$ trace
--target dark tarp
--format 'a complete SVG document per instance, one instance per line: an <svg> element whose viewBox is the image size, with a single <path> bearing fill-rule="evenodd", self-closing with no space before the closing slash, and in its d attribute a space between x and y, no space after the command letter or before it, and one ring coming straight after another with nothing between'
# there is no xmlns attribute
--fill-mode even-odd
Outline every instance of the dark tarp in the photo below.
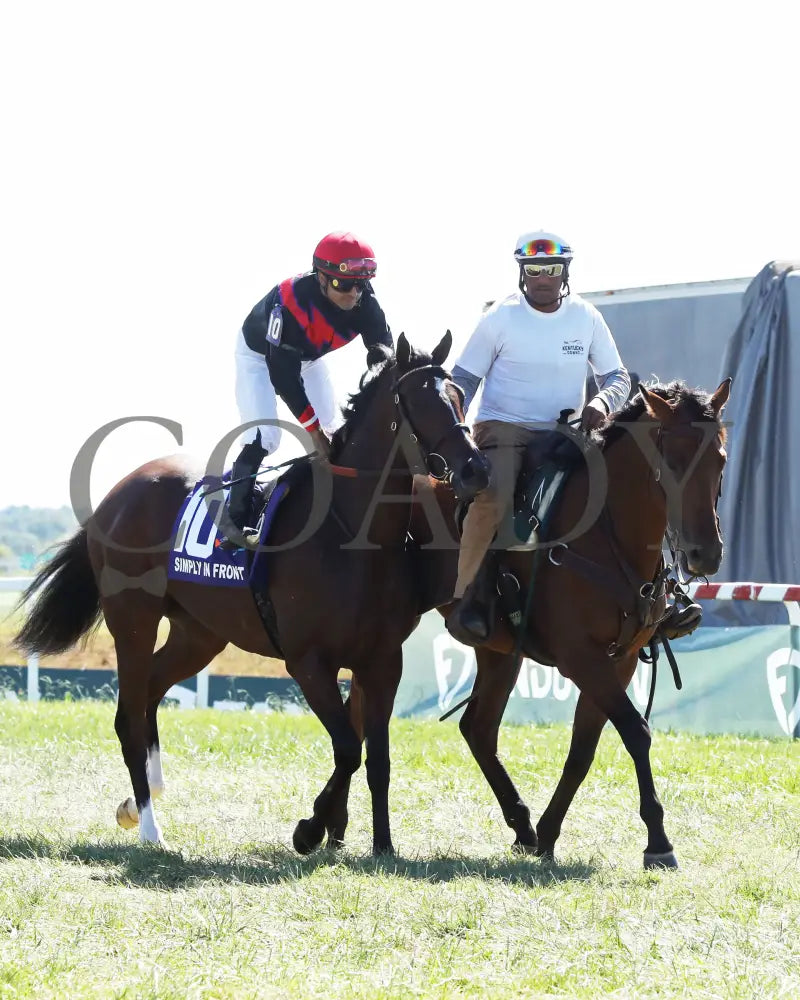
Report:
<svg viewBox="0 0 800 1000"><path fill-rule="evenodd" d="M745 581L800 584L800 263L771 262L744 288L737 282L722 283L707 290L699 286L691 297L665 287L663 298L654 291L637 301L618 296L586 295L606 316L625 363L645 381L654 373L663 380L679 379L711 391L728 375L733 377L732 395L724 414L729 426L728 461L719 508L726 555L714 582ZM737 625L785 623L786 612L781 604L718 601L705 603L704 624Z"/></svg>
<svg viewBox="0 0 800 1000"><path fill-rule="evenodd" d="M731 374L733 383L730 401L724 412L728 431L728 459L719 511L726 545L724 561L715 581L800 583L800 263L771 262L753 279L743 298L741 318L724 351L718 381Z"/></svg>

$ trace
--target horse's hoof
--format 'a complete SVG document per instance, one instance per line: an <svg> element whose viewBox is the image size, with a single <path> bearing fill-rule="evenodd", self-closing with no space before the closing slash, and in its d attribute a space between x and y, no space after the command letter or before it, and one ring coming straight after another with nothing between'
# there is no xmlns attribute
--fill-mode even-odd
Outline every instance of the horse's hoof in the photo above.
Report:
<svg viewBox="0 0 800 1000"><path fill-rule="evenodd" d="M293 834L293 845L296 851L302 855L308 855L321 845L324 834L324 827L320 826L312 819L303 819L298 822Z"/></svg>
<svg viewBox="0 0 800 1000"><path fill-rule="evenodd" d="M554 847L547 847L540 844L535 850L536 857L545 862L555 862Z"/></svg>
<svg viewBox="0 0 800 1000"><path fill-rule="evenodd" d="M511 846L511 849L514 854L523 855L534 855L538 853L538 848L536 843L526 843L517 838Z"/></svg>
<svg viewBox="0 0 800 1000"><path fill-rule="evenodd" d="M394 857L396 853L393 845L390 840L387 844L373 844L373 855L376 857Z"/></svg>
<svg viewBox="0 0 800 1000"><path fill-rule="evenodd" d="M644 870L671 869L678 869L679 866L674 851L670 851L661 853L650 853L646 851L644 853Z"/></svg>
<svg viewBox="0 0 800 1000"><path fill-rule="evenodd" d="M329 835L326 842L326 847L328 850L337 851L343 849L345 843L343 839L330 835Z"/></svg>
<svg viewBox="0 0 800 1000"><path fill-rule="evenodd" d="M133 799L129 797L117 807L116 814L116 820L119 826L125 829L134 829L139 823L139 817L138 810Z"/></svg>

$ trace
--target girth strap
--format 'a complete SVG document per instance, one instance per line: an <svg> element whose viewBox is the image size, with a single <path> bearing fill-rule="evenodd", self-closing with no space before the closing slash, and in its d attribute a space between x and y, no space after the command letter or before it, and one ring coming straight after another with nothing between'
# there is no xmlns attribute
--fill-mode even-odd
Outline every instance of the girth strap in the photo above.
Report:
<svg viewBox="0 0 800 1000"><path fill-rule="evenodd" d="M549 558L554 565L566 567L599 587L612 596L623 612L623 621L618 638L608 648L608 656L616 657L627 651L641 632L656 626L664 612L666 604L666 580L669 572L662 562L653 581L641 581L624 556L618 543L609 511L605 506L600 514L600 524L604 530L617 566L610 568L578 554L565 544L560 545L551 550Z"/></svg>

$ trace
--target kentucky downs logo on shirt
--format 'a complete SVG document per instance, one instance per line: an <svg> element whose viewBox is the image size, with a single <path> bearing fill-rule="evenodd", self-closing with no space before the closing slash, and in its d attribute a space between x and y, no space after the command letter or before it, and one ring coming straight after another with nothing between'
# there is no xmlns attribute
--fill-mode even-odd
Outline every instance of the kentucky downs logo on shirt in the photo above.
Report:
<svg viewBox="0 0 800 1000"><path fill-rule="evenodd" d="M562 354L568 356L581 356L585 354L585 347L580 339L574 339L572 340L564 340L562 343Z"/></svg>

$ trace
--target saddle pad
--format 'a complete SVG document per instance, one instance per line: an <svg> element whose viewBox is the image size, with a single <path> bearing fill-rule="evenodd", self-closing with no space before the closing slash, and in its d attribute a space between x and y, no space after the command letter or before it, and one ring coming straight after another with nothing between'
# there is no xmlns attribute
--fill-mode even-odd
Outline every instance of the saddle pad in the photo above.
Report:
<svg viewBox="0 0 800 1000"><path fill-rule="evenodd" d="M235 587L248 587L251 582L253 552L243 549L230 550L220 546L223 538L219 530L220 513L228 499L229 487L220 485L220 480L214 477L206 477L196 484L182 506L175 523L173 534L174 541L168 564L168 578L204 585ZM261 526L260 542L264 545L277 508L289 485L280 481L272 491L268 499ZM259 558L256 563L266 563L264 558ZM258 553L259 557L265 557L267 553ZM259 575L263 577L263 567Z"/></svg>

